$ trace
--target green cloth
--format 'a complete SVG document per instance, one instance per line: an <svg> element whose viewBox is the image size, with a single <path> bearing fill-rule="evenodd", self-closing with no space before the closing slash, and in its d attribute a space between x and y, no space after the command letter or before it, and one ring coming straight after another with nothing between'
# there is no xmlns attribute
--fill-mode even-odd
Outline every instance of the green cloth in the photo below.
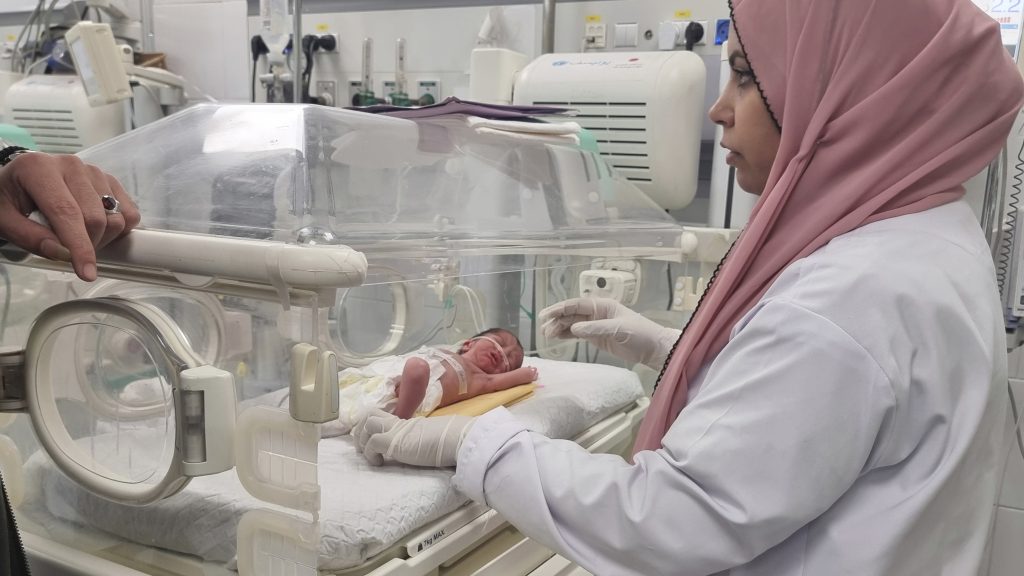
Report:
<svg viewBox="0 0 1024 576"><path fill-rule="evenodd" d="M31 150L38 150L38 146L32 138L28 131L16 125L0 123L0 139Z"/></svg>
<svg viewBox="0 0 1024 576"><path fill-rule="evenodd" d="M578 135L580 140L580 145L581 149L598 154L600 153L597 140L593 133L585 128L582 128Z"/></svg>

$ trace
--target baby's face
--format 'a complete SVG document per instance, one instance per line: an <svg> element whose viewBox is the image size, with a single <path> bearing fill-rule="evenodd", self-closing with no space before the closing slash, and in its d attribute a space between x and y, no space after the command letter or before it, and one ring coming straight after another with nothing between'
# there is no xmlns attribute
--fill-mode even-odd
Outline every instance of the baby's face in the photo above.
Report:
<svg viewBox="0 0 1024 576"><path fill-rule="evenodd" d="M475 365L487 374L495 374L507 372L520 367L522 365L524 353L521 347L510 333L504 332L496 332L469 341L464 352L462 353L462 357Z"/></svg>

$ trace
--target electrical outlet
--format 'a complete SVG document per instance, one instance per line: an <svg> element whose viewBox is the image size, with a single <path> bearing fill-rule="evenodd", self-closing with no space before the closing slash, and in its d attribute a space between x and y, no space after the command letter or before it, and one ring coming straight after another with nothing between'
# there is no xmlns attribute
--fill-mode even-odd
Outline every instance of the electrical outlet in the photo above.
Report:
<svg viewBox="0 0 1024 576"><path fill-rule="evenodd" d="M355 105L355 97L363 91L362 81L358 80L350 80L348 83L348 100L347 98L348 105Z"/></svg>
<svg viewBox="0 0 1024 576"><path fill-rule="evenodd" d="M384 80L382 86L382 90L380 96L386 98L395 92L396 84L395 80Z"/></svg>
<svg viewBox="0 0 1024 576"><path fill-rule="evenodd" d="M313 96L324 98L323 104L327 106L338 106L337 97L336 82L332 81L317 81L315 84L315 93Z"/></svg>
<svg viewBox="0 0 1024 576"><path fill-rule="evenodd" d="M606 47L607 29L607 25L603 23L587 23L585 27L584 42L585 48L593 48L597 49Z"/></svg>
<svg viewBox="0 0 1024 576"><path fill-rule="evenodd" d="M422 105L440 102L441 98L441 91L440 82L436 80L420 80L418 83L418 98L421 104ZM432 100L432 102L428 102L427 100Z"/></svg>
<svg viewBox="0 0 1024 576"><path fill-rule="evenodd" d="M706 45L709 37L713 31L709 27L709 21L696 21L702 28L704 33L701 40L694 44L698 46Z"/></svg>
<svg viewBox="0 0 1024 576"><path fill-rule="evenodd" d="M338 34L331 33L319 34L320 46L321 52L334 53L338 52L339 40Z"/></svg>
<svg viewBox="0 0 1024 576"><path fill-rule="evenodd" d="M728 41L730 29L730 20L726 19L719 19L716 24L715 37L715 45L721 45Z"/></svg>

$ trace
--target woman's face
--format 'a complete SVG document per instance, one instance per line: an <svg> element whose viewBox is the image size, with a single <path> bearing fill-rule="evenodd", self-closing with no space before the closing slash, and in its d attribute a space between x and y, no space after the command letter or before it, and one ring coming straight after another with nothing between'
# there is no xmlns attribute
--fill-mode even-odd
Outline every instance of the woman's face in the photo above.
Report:
<svg viewBox="0 0 1024 576"><path fill-rule="evenodd" d="M724 128L721 146L729 150L725 163L735 167L738 184L748 192L759 195L763 192L779 147L780 134L755 84L753 74L742 48L737 45L730 53L729 61L732 71L729 81L718 100L709 112L710 119Z"/></svg>

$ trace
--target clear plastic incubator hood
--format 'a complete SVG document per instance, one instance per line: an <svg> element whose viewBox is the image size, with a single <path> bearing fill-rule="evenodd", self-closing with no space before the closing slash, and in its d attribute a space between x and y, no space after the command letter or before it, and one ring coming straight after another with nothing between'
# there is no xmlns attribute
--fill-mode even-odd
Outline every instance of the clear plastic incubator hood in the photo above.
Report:
<svg viewBox="0 0 1024 576"><path fill-rule="evenodd" d="M260 574L261 546L282 537L298 540L295 564L322 570L342 552L325 553L319 532L327 529L317 463L320 424L337 417L339 370L431 345L454 344L490 327L508 328L539 361L587 360L578 343L545 341L535 317L544 306L580 294L613 296L639 310L671 308L674 296L669 262L685 262L696 241L643 193L609 167L596 151L550 139L480 130L463 116L414 121L309 105L199 105L84 151L80 156L117 177L142 210L142 227L101 251L98 282L77 281L67 265L8 251L0 262L4 390L1 401L0 468L29 542L54 541L107 558L115 540L198 557L228 569ZM190 484L223 488L268 505L183 537L192 526L162 524L156 519L189 493ZM231 542L203 547L211 531L226 531ZM401 535L391 535L378 548L391 548ZM339 489L363 472L353 472L334 486Z"/></svg>

